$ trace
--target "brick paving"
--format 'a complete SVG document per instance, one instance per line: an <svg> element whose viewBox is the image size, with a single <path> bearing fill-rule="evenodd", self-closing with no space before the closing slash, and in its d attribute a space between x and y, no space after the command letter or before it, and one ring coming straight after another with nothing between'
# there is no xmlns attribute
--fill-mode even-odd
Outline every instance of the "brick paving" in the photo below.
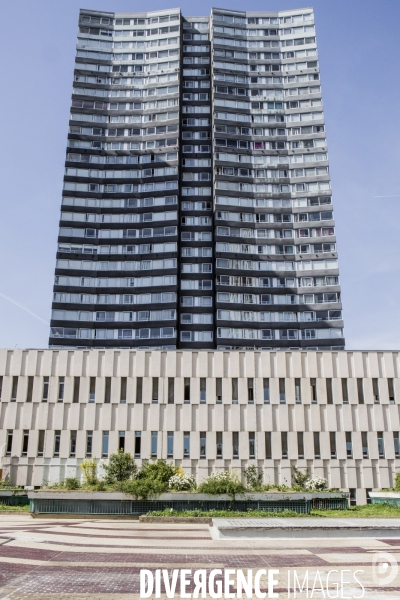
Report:
<svg viewBox="0 0 400 600"><path fill-rule="evenodd" d="M400 561L400 539L365 539L251 540L212 540L208 525L139 523L135 521L54 519L35 521L27 515L0 515L0 600L126 600L139 597L140 569L174 569L230 569L249 569L279 569L277 590L281 599L288 598L288 570L295 570L302 581L307 571L313 579L318 571L323 582L329 570L347 570L347 577L356 569L362 570L358 577L365 587L364 596L355 582L345 585L343 597L379 600L387 598L400 600L400 575L385 586L374 581L372 575L372 560L376 552L387 552ZM340 573L331 575L331 597L335 597L334 582L340 580ZM313 598L328 597L325 588L325 597L320 591L308 596ZM267 580L265 576L261 580L261 589L267 589ZM296 597L300 600L307 597L306 593L297 592ZM164 584L161 585L161 598L166 598ZM180 597L179 582L174 596ZM192 580L187 592L194 589Z"/></svg>

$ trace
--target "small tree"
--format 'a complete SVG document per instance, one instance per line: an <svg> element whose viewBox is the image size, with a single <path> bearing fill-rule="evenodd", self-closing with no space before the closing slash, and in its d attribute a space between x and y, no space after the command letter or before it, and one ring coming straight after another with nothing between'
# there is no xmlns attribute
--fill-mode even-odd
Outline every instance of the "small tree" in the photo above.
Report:
<svg viewBox="0 0 400 600"><path fill-rule="evenodd" d="M303 472L295 466L293 466L292 469L292 475L293 483L298 486L304 488L310 477L307 469Z"/></svg>
<svg viewBox="0 0 400 600"><path fill-rule="evenodd" d="M86 484L93 485L97 482L96 474L97 466L96 462L94 458L86 459L81 462L80 468L83 473Z"/></svg>
<svg viewBox="0 0 400 600"><path fill-rule="evenodd" d="M398 472L395 474L394 489L397 493L398 492L400 491L400 472Z"/></svg>
<svg viewBox="0 0 400 600"><path fill-rule="evenodd" d="M254 491L261 490L263 483L263 475L262 470L259 470L256 465L252 465L245 469L244 474L246 482L247 487Z"/></svg>
<svg viewBox="0 0 400 600"><path fill-rule="evenodd" d="M137 470L137 466L134 459L130 453L126 453L123 449L119 449L118 453L110 455L109 463L104 465L104 469L106 473L106 482L111 484L124 482L136 476Z"/></svg>

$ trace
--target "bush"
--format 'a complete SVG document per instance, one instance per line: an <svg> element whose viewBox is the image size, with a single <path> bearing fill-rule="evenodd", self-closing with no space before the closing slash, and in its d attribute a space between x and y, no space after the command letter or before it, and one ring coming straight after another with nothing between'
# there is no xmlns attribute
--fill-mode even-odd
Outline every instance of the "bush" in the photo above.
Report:
<svg viewBox="0 0 400 600"><path fill-rule="evenodd" d="M64 487L68 490L75 490L80 488L80 483L78 479L76 478L71 477L69 478L65 478L64 483Z"/></svg>
<svg viewBox="0 0 400 600"><path fill-rule="evenodd" d="M227 494L233 498L234 498L235 494L239 494L246 491L246 487L240 480L237 473L234 471L227 471L223 472L214 472L198 487L198 491L202 493L215 494Z"/></svg>
<svg viewBox="0 0 400 600"><path fill-rule="evenodd" d="M177 473L169 479L168 486L170 490L181 491L194 490L196 487L196 482L194 476L190 475L180 474L182 473Z"/></svg>
<svg viewBox="0 0 400 600"><path fill-rule="evenodd" d="M308 470L307 469L304 473L295 466L293 466L292 469L292 477L293 483L297 486L301 488L305 487L308 480L310 479Z"/></svg>
<svg viewBox="0 0 400 600"><path fill-rule="evenodd" d="M245 469L244 474L246 482L247 487L252 490L256 491L260 491L262 489L263 481L263 475L262 470L260 470L254 465L252 465Z"/></svg>
<svg viewBox="0 0 400 600"><path fill-rule="evenodd" d="M80 468L83 473L85 481L88 485L93 485L97 483L97 475L96 477L97 465L95 459L91 458L92 459L84 459L81 464Z"/></svg>
<svg viewBox="0 0 400 600"><path fill-rule="evenodd" d="M394 491L399 492L400 492L400 472L397 472L395 475L394 487Z"/></svg>
<svg viewBox="0 0 400 600"><path fill-rule="evenodd" d="M125 453L124 450L120 449L117 454L113 454L110 456L109 463L104 465L104 469L106 473L105 481L109 484L120 483L132 479L137 474L137 467L134 459L130 453Z"/></svg>
<svg viewBox="0 0 400 600"><path fill-rule="evenodd" d="M156 496L168 490L169 479L176 474L176 469L171 463L167 463L165 459L160 459L145 463L137 475L135 479L126 481L122 483L122 490L126 493L132 495L136 498L140 498L145 499L149 497Z"/></svg>
<svg viewBox="0 0 400 600"><path fill-rule="evenodd" d="M322 491L326 489L327 489L327 479L319 476L314 476L314 477L307 480L304 486L307 490L312 491Z"/></svg>

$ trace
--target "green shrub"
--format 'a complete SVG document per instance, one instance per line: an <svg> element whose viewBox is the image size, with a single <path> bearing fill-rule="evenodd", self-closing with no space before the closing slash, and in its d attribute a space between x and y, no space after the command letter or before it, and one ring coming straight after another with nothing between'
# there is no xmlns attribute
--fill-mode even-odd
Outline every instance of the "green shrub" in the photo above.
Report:
<svg viewBox="0 0 400 600"><path fill-rule="evenodd" d="M263 481L263 475L262 470L260 470L254 465L252 465L245 469L244 474L247 486L250 490L259 491L262 489Z"/></svg>
<svg viewBox="0 0 400 600"><path fill-rule="evenodd" d="M304 472L303 472L295 466L293 466L292 469L292 477L293 483L297 486L301 488L304 488L306 483L310 479L308 469Z"/></svg>
<svg viewBox="0 0 400 600"><path fill-rule="evenodd" d="M169 480L168 484L169 490L174 491L188 491L196 489L196 481L194 475L188 475L179 473L175 473Z"/></svg>
<svg viewBox="0 0 400 600"><path fill-rule="evenodd" d="M78 479L73 477L68 477L70 478L65 478L64 483L64 487L68 490L75 490L80 488L80 483Z"/></svg>
<svg viewBox="0 0 400 600"><path fill-rule="evenodd" d="M120 449L117 454L113 454L110 456L109 463L104 465L106 475L105 479L108 484L120 483L132 479L137 474L137 467L134 459L130 453L125 453L124 450Z"/></svg>
<svg viewBox="0 0 400 600"><path fill-rule="evenodd" d="M83 473L85 481L88 485L93 485L97 483L97 475L96 477L97 465L95 459L91 458L89 459L84 459L81 464L80 468Z"/></svg>
<svg viewBox="0 0 400 600"><path fill-rule="evenodd" d="M400 472L397 472L395 475L394 487L394 491L399 492L400 492Z"/></svg>
<svg viewBox="0 0 400 600"><path fill-rule="evenodd" d="M98 480L94 487L95 491L106 491L107 489L107 485L105 481L104 480L100 480L99 482Z"/></svg>
<svg viewBox="0 0 400 600"><path fill-rule="evenodd" d="M206 480L199 485L198 490L201 493L216 494L227 494L233 498L237 494L244 493L246 489L245 485L240 480L238 474L234 471L229 471L221 472L213 472Z"/></svg>
<svg viewBox="0 0 400 600"><path fill-rule="evenodd" d="M156 496L168 490L168 485L170 478L177 473L177 469L171 463L167 463L165 459L159 459L145 463L137 475L135 479L126 481L122 483L122 489L125 493L135 497L144 499Z"/></svg>

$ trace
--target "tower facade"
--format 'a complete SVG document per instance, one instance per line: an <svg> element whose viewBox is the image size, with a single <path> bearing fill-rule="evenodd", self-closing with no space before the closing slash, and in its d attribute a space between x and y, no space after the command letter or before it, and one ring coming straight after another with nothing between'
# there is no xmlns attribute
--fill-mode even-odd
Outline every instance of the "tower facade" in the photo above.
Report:
<svg viewBox="0 0 400 600"><path fill-rule="evenodd" d="M313 10L309 9L262 13L213 9L211 17L183 17L178 9L148 13L118 14L81 10L80 16L56 265L50 347L182 349L344 349L339 277L327 149Z"/></svg>

